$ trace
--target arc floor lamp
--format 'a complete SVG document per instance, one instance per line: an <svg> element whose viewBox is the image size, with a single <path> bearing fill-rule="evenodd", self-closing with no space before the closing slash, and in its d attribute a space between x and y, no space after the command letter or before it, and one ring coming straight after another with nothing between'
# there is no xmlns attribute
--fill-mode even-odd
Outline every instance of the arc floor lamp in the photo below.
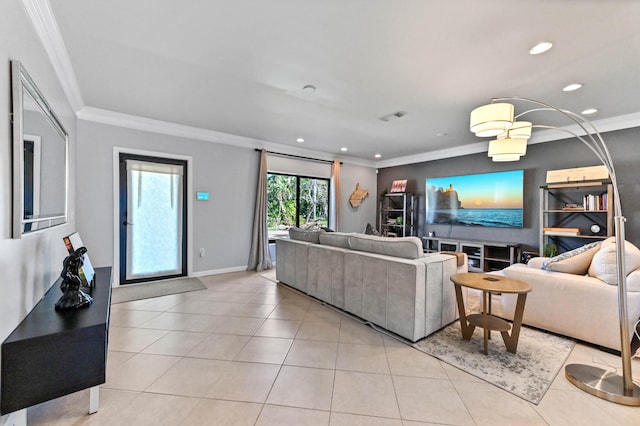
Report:
<svg viewBox="0 0 640 426"><path fill-rule="evenodd" d="M622 214L616 172L610 153L601 135L592 123L575 113L532 99L516 97L493 98L492 103L474 109L470 115L470 131L481 137L497 137L490 142L488 155L495 161L517 161L526 153L527 141L531 135L532 128L551 128L567 132L581 141L591 150L607 169L612 183L614 198L614 217L616 248L616 261L618 288L618 296L621 348L622 376L594 366L581 364L570 364L565 367L565 376L573 384L588 393L616 403L633 406L640 406L640 388L634 384L632 379L630 339L627 309L627 301L625 257L625 237L624 224L626 220ZM531 123L518 120L525 115L536 111L547 111L561 114L572 124L577 126L577 132L565 128ZM513 101L533 106L532 108L514 116L514 105L507 101Z"/></svg>

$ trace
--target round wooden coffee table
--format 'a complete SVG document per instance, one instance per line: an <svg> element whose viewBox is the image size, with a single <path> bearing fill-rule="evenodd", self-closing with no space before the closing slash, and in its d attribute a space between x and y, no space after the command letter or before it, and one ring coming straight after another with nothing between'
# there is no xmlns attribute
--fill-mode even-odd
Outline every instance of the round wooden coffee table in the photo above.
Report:
<svg viewBox="0 0 640 426"><path fill-rule="evenodd" d="M491 330L500 331L508 352L515 353L517 348L527 293L531 291L531 286L526 282L502 276L479 273L457 273L449 277L455 286L456 298L459 311L462 335L464 340L470 340L476 326L484 329L484 355L488 354L488 342ZM491 314L491 306L490 301L491 293L509 293L518 294L517 302L514 315L513 324ZM478 313L467 315L461 288L462 286L482 291L482 313Z"/></svg>

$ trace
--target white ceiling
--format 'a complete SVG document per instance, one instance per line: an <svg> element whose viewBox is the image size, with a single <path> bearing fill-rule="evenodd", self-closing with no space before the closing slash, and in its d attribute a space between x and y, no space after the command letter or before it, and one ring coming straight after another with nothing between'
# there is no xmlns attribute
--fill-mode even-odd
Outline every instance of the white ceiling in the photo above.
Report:
<svg viewBox="0 0 640 426"><path fill-rule="evenodd" d="M415 157L431 152L463 148L481 141L468 131L469 111L497 96L522 96L541 100L578 113L590 106L600 110L589 118L603 123L617 116L640 112L640 0L455 0L444 1L414 0L179 0L49 0L81 92L82 106L241 136L255 140L370 161L375 153L382 153L382 165L400 157ZM543 39L554 42L553 50L535 57L528 53L529 48ZM401 119L384 123L378 118L397 111L407 111ZM567 94L560 89L572 81L585 84L581 90ZM318 88L309 95L301 90L308 83ZM348 147L346 155L339 148Z"/></svg>

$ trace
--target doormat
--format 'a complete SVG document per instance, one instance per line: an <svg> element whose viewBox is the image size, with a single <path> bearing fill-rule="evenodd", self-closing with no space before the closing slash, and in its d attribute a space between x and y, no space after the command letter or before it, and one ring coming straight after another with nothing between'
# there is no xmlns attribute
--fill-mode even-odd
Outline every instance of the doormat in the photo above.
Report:
<svg viewBox="0 0 640 426"><path fill-rule="evenodd" d="M121 285L113 289L112 294L112 304L120 303L137 300L150 298L191 291L207 289L206 287L198 278L179 278L175 279L133 284Z"/></svg>
<svg viewBox="0 0 640 426"><path fill-rule="evenodd" d="M462 340L460 324L456 321L443 329L414 344L415 348L455 367L537 405L541 400L567 359L575 344L573 340L522 326L516 354L507 352L501 334L494 332L489 342L488 356L483 354L483 332L482 328L476 328L470 341Z"/></svg>

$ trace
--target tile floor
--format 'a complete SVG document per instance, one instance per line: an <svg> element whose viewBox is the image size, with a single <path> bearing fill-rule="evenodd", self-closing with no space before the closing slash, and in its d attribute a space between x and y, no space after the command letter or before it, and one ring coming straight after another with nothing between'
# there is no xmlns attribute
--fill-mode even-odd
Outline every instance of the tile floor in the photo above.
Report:
<svg viewBox="0 0 640 426"><path fill-rule="evenodd" d="M588 395L568 383L561 372L539 405L529 403L405 345L255 273L242 272L201 278L209 289L113 305L112 311L106 385L100 387L100 411L87 416L88 391L82 391L28 409L28 425L66 425L93 424L116 425L385 425L640 425L640 409L616 405ZM619 364L618 358L590 347L577 344L568 362ZM640 362L634 359L635 376L640 378Z"/></svg>

